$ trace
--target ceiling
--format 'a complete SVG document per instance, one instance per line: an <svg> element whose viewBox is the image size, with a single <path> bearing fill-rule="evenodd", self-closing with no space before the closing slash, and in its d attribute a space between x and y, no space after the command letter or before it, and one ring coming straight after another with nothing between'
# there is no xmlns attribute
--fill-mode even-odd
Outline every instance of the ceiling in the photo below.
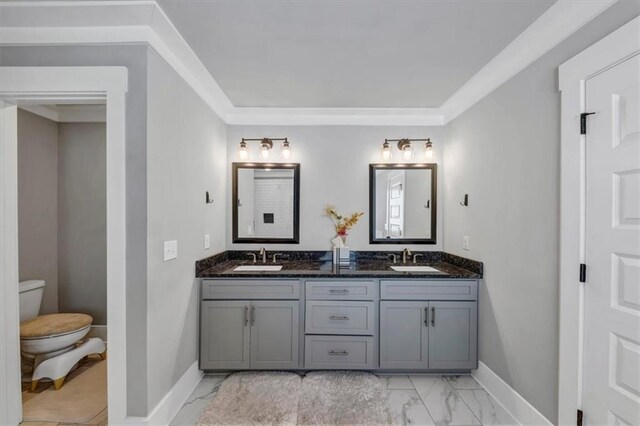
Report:
<svg viewBox="0 0 640 426"><path fill-rule="evenodd" d="M457 0L369 1L347 0L304 1L240 0L158 0L161 7L231 101L235 107L362 107L387 108L438 107L553 4L554 0Z"/></svg>

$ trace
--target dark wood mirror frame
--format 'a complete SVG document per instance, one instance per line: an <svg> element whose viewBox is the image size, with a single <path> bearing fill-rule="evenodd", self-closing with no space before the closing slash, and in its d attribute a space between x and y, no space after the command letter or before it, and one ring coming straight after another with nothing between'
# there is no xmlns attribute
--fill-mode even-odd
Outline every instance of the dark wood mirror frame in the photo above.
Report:
<svg viewBox="0 0 640 426"><path fill-rule="evenodd" d="M232 243L285 244L299 244L300 191L300 163L239 163L233 162L232 167L232 233ZM293 170L294 174L293 213L293 238L247 238L238 236L238 169L266 169Z"/></svg>
<svg viewBox="0 0 640 426"><path fill-rule="evenodd" d="M436 244L437 216L437 165L434 163L403 163L391 164L383 163L381 164L370 164L369 171L369 230L370 244ZM376 214L376 202L375 198L376 190L376 170L431 170L432 174L431 185L431 202L432 206L431 211L431 238L376 238L375 220Z"/></svg>

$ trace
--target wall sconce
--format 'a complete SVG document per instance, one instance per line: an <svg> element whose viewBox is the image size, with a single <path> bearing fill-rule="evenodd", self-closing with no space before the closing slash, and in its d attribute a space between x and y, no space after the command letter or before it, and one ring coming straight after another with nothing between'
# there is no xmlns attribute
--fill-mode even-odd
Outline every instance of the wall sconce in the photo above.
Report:
<svg viewBox="0 0 640 426"><path fill-rule="evenodd" d="M391 148L389 142L397 142L397 147L401 152L403 160L411 160L413 157L412 142L425 142L425 157L428 159L434 159L433 144L429 138L425 139L412 139L404 138L402 139L386 139L382 146L382 157L384 161L391 159L392 155Z"/></svg>
<svg viewBox="0 0 640 426"><path fill-rule="evenodd" d="M281 157L285 160L291 159L292 153L290 144L287 138L268 138L252 139L242 138L238 151L238 156L241 160L245 160L249 159L249 153L247 147L247 141L258 141L260 144L260 158L263 160L269 160L270 152L273 148L273 141L283 141L281 152Z"/></svg>

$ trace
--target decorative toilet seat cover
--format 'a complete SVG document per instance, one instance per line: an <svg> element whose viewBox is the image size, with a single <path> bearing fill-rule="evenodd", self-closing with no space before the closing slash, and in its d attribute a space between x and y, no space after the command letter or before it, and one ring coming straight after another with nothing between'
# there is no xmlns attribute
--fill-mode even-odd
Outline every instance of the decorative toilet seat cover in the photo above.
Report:
<svg viewBox="0 0 640 426"><path fill-rule="evenodd" d="M23 339L47 337L69 333L85 328L92 324L93 319L90 315L78 313L59 313L39 316L31 320L23 322L20 327L20 337Z"/></svg>

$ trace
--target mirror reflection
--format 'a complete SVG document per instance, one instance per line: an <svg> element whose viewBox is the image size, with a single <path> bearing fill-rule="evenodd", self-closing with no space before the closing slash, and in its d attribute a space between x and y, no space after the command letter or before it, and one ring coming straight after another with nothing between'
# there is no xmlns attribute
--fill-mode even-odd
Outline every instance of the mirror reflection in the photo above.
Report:
<svg viewBox="0 0 640 426"><path fill-rule="evenodd" d="M371 165L370 188L370 199L371 216L370 239L372 243L418 243L431 244L435 243L436 198L435 193L435 164L385 165Z"/></svg>
<svg viewBox="0 0 640 426"><path fill-rule="evenodd" d="M234 206L234 242L297 242L298 234L298 208L297 204L298 180L298 165L287 165L241 164L235 163L234 168L234 194L233 198Z"/></svg>

